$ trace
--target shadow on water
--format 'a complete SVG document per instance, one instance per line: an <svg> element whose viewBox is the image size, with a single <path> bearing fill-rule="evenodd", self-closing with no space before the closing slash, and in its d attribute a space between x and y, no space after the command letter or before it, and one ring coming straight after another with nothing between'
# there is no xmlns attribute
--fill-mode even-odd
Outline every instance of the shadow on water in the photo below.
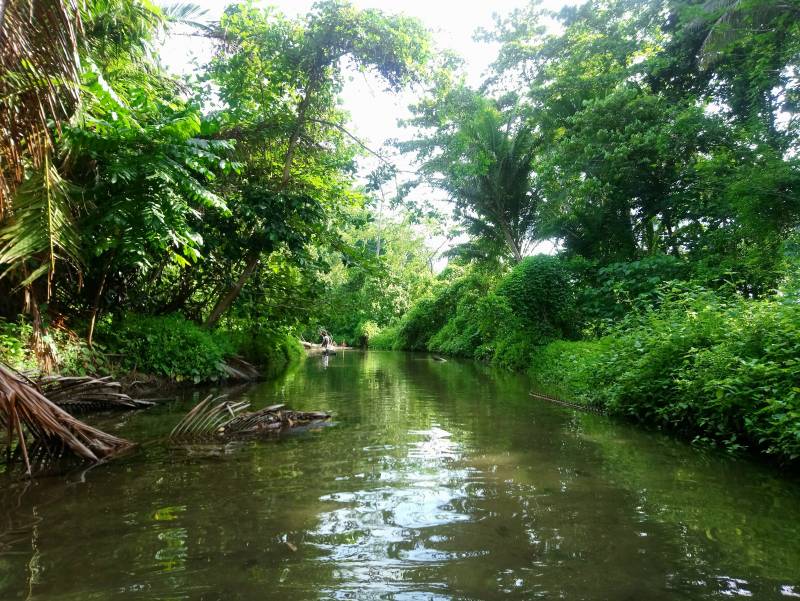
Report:
<svg viewBox="0 0 800 601"><path fill-rule="evenodd" d="M0 598L56 600L147 599L179 600L322 599L713 599L740 595L783 600L800 594L800 485L762 466L695 449L669 438L530 399L525 377L493 371L481 365L457 361L437 362L424 355L344 352L329 358L315 357L280 379L232 392L257 407L282 402L298 410L326 409L335 412L335 426L278 439L221 445L170 446L165 437L180 417L205 391L154 410L95 418L105 429L143 443L135 453L94 469L21 482L5 476L0 501Z"/></svg>

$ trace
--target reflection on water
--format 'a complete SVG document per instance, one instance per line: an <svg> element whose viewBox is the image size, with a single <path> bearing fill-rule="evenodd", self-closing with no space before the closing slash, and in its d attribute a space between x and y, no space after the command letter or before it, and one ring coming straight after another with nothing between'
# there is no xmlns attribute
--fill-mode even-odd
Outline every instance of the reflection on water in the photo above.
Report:
<svg viewBox="0 0 800 601"><path fill-rule="evenodd" d="M335 412L335 426L274 440L219 446L172 447L164 439L193 399L145 412L95 418L100 426L144 443L135 453L105 466L24 482L0 475L0 599L80 600L129 599L195 600L342 599L452 600L457 599L711 599L748 596L759 599L800 598L800 485L771 469L697 450L671 439L530 400L526 379L458 361L436 362L422 356L387 353L342 353L311 359L281 380L231 392L261 406L282 401L299 410L328 409Z"/></svg>

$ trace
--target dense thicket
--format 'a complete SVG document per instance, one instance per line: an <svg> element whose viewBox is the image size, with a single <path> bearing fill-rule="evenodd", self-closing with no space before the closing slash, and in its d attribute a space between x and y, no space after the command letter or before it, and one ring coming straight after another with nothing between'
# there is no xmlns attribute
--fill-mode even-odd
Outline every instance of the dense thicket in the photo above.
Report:
<svg viewBox="0 0 800 601"><path fill-rule="evenodd" d="M430 53L427 33L418 21L373 10L359 10L341 0L317 2L309 14L295 19L246 3L231 3L218 23L205 21L202 12L187 3L162 9L146 0L107 0L91 2L11 0L0 8L0 277L0 324L6 344L0 358L28 367L74 371L107 368L106 350L124 367L195 380L218 377L221 358L239 352L261 363L269 361L299 325L308 323L327 287L321 284L343 261L361 265L368 277L380 280L404 264L364 255L355 238L341 235L369 214L370 195L355 179L355 160L361 150L348 131L348 119L339 102L346 67L372 72L394 91L419 79ZM166 73L156 51L167 32L176 26L185 35L204 37L214 50L210 63L185 80ZM398 307L385 308L394 318L409 301L398 295ZM360 324L347 324L349 334Z"/></svg>
<svg viewBox="0 0 800 601"><path fill-rule="evenodd" d="M21 365L93 370L107 367L109 347L122 365L195 381L219 376L219 359L236 352L263 363L289 353L288 335L315 337L325 329L339 342L463 355L531 372L541 389L732 448L756 448L788 459L800 455L800 409L797 348L800 216L800 0L590 0L552 14L533 1L478 34L500 45L497 59L483 84L470 88L456 56L432 50L420 22L327 0L296 20L249 3L232 3L218 23L193 23L202 17L189 5L162 10L143 0L74 3L10 0L0 18L0 169L0 334L4 358ZM339 100L348 66L371 72L394 91L414 82L424 85L398 149L417 158L416 175L409 181L384 157L366 183L357 181L355 160L362 147L351 134ZM214 45L213 59L188 81L166 75L153 48L177 22ZM449 265L436 277L436 255L423 238L447 228L418 206L400 210L405 192L423 183L445 193L462 238L448 251ZM551 255L532 254L544 242ZM385 187L397 192L387 203Z"/></svg>
<svg viewBox="0 0 800 601"><path fill-rule="evenodd" d="M542 390L733 448L751 447L786 458L800 457L800 415L798 355L790 334L799 327L796 248L800 215L800 143L797 104L800 87L800 2L711 2L680 0L592 0L553 14L534 4L498 21L483 37L502 45L491 75L479 89L469 89L451 66L443 65L409 123L419 129L401 148L417 154L422 181L446 190L472 240L454 250L455 259L427 295L400 321L373 338L380 347L422 349L487 359L506 367L529 370ZM546 239L557 247L554 256L525 256L526 249Z"/></svg>

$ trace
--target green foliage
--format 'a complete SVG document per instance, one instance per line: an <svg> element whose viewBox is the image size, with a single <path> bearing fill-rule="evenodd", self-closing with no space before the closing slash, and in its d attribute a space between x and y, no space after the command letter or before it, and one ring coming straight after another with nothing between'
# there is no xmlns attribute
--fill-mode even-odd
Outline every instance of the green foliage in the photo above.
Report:
<svg viewBox="0 0 800 601"><path fill-rule="evenodd" d="M36 366L36 360L28 343L33 333L32 325L23 321L15 322L9 322L0 318L0 360L16 369L24 371L33 370Z"/></svg>
<svg viewBox="0 0 800 601"><path fill-rule="evenodd" d="M639 309L656 306L660 303L662 290L665 283L689 280L691 267L686 261L672 255L655 254L636 261L610 264L599 268L580 260L571 260L569 267L577 281L578 294L577 299L579 317L586 331L592 335L606 332L611 326L630 312Z"/></svg>
<svg viewBox="0 0 800 601"><path fill-rule="evenodd" d="M365 348L369 347L371 341L380 331L379 327L373 320L360 323L356 331L358 346Z"/></svg>
<svg viewBox="0 0 800 601"><path fill-rule="evenodd" d="M406 152L414 151L422 161L421 172L425 176L420 182L433 183L449 193L455 201L455 213L474 239L484 241L515 261L521 260L531 240L536 237L541 199L533 173L536 142L529 125L520 122L516 110L509 110L474 92L462 87L452 88L448 80L443 88L433 89L434 100L416 105L417 117L408 122L424 131L435 130L399 146ZM436 106L431 112L429 104Z"/></svg>
<svg viewBox="0 0 800 601"><path fill-rule="evenodd" d="M491 279L477 271L470 271L458 277L458 270L452 270L443 274L439 286L430 296L423 298L408 312L400 324L397 340L397 348L408 350L428 350L431 338L457 314L458 307L465 295L469 295L473 298L481 292L486 293L491 286ZM459 331L458 335L469 336L467 332ZM452 327L454 333L458 327L455 323ZM459 348L468 349L468 343Z"/></svg>
<svg viewBox="0 0 800 601"><path fill-rule="evenodd" d="M319 297L315 301L311 318L304 329L304 335L309 339L315 338L320 328L328 330L336 340L344 339L357 346L364 345L362 326L370 321L379 329L398 320L417 300L428 292L434 279L429 266L430 252L418 228L414 228L408 218L385 217L362 208L347 213L340 227L342 241L347 245L328 258L330 269L321 275L316 287Z"/></svg>
<svg viewBox="0 0 800 601"><path fill-rule="evenodd" d="M398 343L399 325L394 324L386 327L378 331L369 341L369 348L375 350L399 350L400 348Z"/></svg>
<svg viewBox="0 0 800 601"><path fill-rule="evenodd" d="M296 337L284 331L272 331L261 328L252 328L233 332L226 332L218 335L224 335L227 341L235 350L237 354L258 367L262 375L269 377L274 377L285 369L290 364L300 362L306 355L305 351Z"/></svg>
<svg viewBox="0 0 800 601"><path fill-rule="evenodd" d="M586 397L596 400L615 413L695 436L700 441L718 442L730 449L752 448L790 460L800 456L800 401L797 335L800 331L800 307L794 298L753 301L722 298L707 291L700 290L671 297L659 310L629 317L612 337L607 349L593 365Z"/></svg>
<svg viewBox="0 0 800 601"><path fill-rule="evenodd" d="M595 368L610 342L608 338L596 340L576 341L557 340L537 348L533 354L527 367L535 391L557 398L591 404L598 404L592 388Z"/></svg>
<svg viewBox="0 0 800 601"><path fill-rule="evenodd" d="M570 277L569 269L559 257L543 255L525 258L504 278L496 291L507 298L510 306L525 328L528 334L542 340L551 337L570 337L575 335L576 305L575 293Z"/></svg>
<svg viewBox="0 0 800 601"><path fill-rule="evenodd" d="M92 375L111 371L112 367L105 355L105 348L101 345L88 346L85 341L70 331L63 328L50 326L42 332L43 343L49 350L56 361L59 373L67 375ZM32 324L21 316L13 323L0 318L0 360L20 371L34 373L39 371L38 360L30 342L35 330Z"/></svg>
<svg viewBox="0 0 800 601"><path fill-rule="evenodd" d="M110 323L101 330L103 340L121 354L120 363L124 368L169 377L179 382L186 381L197 383L218 380L224 373L220 366L226 355L233 353L235 349L225 332L210 332L177 314L160 317L154 317L128 314L118 323Z"/></svg>

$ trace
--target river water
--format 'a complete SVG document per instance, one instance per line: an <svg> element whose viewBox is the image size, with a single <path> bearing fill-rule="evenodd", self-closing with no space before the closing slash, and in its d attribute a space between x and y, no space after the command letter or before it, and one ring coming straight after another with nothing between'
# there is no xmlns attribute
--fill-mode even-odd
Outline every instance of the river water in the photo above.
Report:
<svg viewBox="0 0 800 601"><path fill-rule="evenodd" d="M336 415L332 426L270 440L226 445L170 446L165 436L199 395L143 412L92 417L93 423L143 444L134 453L89 470L63 473L26 482L0 474L0 599L79 601L114 599L203 600L394 599L398 600L585 599L637 600L730 598L783 599L800 598L800 485L796 476L784 476L776 469L694 448L671 438L532 399L527 379L464 362L439 362L418 354L345 352L329 359L311 358L279 380L230 391L231 398L248 398L255 407L282 402L298 410L328 409Z"/></svg>

